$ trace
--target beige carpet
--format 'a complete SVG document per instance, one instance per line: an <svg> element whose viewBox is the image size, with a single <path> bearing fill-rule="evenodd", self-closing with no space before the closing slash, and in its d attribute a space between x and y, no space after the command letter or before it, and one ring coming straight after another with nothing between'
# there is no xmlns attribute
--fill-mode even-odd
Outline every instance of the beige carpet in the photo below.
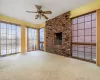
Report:
<svg viewBox="0 0 100 80"><path fill-rule="evenodd" d="M65 57L53 54L52 54L45 52L39 51L36 51L32 52L24 54L18 54L14 55L1 58L0 59L0 80L100 80L100 68L98 67L94 64L78 60Z"/></svg>

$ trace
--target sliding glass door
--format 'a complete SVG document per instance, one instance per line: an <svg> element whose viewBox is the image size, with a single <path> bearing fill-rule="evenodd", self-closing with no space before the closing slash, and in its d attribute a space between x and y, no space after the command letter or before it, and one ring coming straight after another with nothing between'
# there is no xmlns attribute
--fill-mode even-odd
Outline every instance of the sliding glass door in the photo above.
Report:
<svg viewBox="0 0 100 80"><path fill-rule="evenodd" d="M44 50L44 28L41 28L40 31L40 50Z"/></svg>
<svg viewBox="0 0 100 80"><path fill-rule="evenodd" d="M31 28L27 28L27 49L28 51L32 51L36 50L36 29Z"/></svg>
<svg viewBox="0 0 100 80"><path fill-rule="evenodd" d="M21 30L20 26L13 24L2 22L0 22L0 55L4 55L17 53L20 52L21 48Z"/></svg>

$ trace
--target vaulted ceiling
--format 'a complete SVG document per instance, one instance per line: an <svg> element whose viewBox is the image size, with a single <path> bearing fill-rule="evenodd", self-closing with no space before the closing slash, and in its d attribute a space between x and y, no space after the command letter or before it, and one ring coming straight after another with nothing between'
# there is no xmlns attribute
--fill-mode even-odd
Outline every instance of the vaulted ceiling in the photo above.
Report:
<svg viewBox="0 0 100 80"><path fill-rule="evenodd" d="M90 3L96 0L0 0L0 13L8 16L11 17L21 20L22 20L35 24L40 24L46 21L45 20L43 17L41 20L36 20L35 17L36 14L30 13L26 13L26 11L36 11L36 9L34 5L36 4L41 5L43 10L50 10L54 13L50 15L47 15L49 18L50 19L55 17L61 14L70 10L73 10L74 9Z"/></svg>

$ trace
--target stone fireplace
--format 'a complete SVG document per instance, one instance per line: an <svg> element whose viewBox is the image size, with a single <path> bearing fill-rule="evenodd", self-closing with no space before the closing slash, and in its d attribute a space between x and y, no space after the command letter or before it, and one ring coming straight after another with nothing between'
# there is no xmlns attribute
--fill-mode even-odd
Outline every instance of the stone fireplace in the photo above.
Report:
<svg viewBox="0 0 100 80"><path fill-rule="evenodd" d="M60 55L65 56L70 56L71 54L70 50L71 48L71 25L70 16L70 12L67 12L59 16L57 16L57 17L47 21L46 24L46 51L51 53Z"/></svg>

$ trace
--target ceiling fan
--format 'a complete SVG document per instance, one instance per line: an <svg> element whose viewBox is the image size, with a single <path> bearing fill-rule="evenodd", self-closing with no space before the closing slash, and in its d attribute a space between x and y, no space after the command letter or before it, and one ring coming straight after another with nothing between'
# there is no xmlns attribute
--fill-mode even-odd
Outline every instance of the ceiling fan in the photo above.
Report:
<svg viewBox="0 0 100 80"><path fill-rule="evenodd" d="M27 11L25 12L32 13L37 13L36 17L35 15L35 19L41 18L40 19L42 18L40 17L45 17L43 18L48 19L48 17L44 14L52 14L52 12L50 11L45 11L41 10L42 6L36 5L35 6L37 10L37 12L31 11Z"/></svg>

